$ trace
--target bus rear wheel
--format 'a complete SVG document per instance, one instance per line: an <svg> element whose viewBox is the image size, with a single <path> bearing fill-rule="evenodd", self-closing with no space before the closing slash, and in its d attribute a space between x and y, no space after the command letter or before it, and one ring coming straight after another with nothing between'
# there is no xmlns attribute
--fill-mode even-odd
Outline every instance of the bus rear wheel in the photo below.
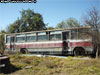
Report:
<svg viewBox="0 0 100 75"><path fill-rule="evenodd" d="M78 47L74 49L74 56L84 56L85 55L85 51L84 48L80 47Z"/></svg>
<svg viewBox="0 0 100 75"><path fill-rule="evenodd" d="M27 54L28 52L29 51L25 48L23 48L19 51L23 54Z"/></svg>

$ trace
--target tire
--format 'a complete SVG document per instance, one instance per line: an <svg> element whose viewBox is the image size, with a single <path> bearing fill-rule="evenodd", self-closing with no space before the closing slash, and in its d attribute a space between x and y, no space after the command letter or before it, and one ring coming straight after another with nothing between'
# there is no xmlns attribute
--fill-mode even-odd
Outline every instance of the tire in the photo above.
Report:
<svg viewBox="0 0 100 75"><path fill-rule="evenodd" d="M83 48L79 47L80 48L75 48L74 53L73 51L74 55L75 56L84 56L85 54L85 50Z"/></svg>
<svg viewBox="0 0 100 75"><path fill-rule="evenodd" d="M25 48L23 48L19 51L23 54L27 54L28 52L29 51Z"/></svg>

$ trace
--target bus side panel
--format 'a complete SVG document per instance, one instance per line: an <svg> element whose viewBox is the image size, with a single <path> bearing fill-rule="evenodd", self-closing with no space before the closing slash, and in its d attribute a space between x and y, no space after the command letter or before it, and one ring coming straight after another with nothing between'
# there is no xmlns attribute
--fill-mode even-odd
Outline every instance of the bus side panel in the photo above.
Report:
<svg viewBox="0 0 100 75"><path fill-rule="evenodd" d="M15 47L17 48L15 49L19 49L24 48L28 49L29 52L46 52L44 53L49 52L51 53L49 54L62 54L62 48L63 46L62 41L48 41L44 42L32 42L20 43L16 43ZM7 43L7 48L10 49L10 45L8 44Z"/></svg>
<svg viewBox="0 0 100 75"><path fill-rule="evenodd" d="M93 52L93 46L91 41L83 41L85 40L81 41L80 40L76 41L70 41L69 46L70 44L70 47L68 51L72 53L73 53L74 49L77 47L81 47L85 49L85 54L92 54Z"/></svg>

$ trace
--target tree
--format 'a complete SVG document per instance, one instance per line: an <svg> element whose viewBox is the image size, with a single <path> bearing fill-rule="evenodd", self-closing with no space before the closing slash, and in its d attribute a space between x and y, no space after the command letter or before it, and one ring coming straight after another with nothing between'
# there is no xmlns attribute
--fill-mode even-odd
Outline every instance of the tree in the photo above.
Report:
<svg viewBox="0 0 100 75"><path fill-rule="evenodd" d="M47 30L52 30L56 28L53 27L47 27Z"/></svg>
<svg viewBox="0 0 100 75"><path fill-rule="evenodd" d="M80 26L80 23L78 22L79 21L73 18L69 18L66 22L66 23L68 26L69 27L76 27Z"/></svg>
<svg viewBox="0 0 100 75"><path fill-rule="evenodd" d="M65 28L76 27L80 26L80 24L77 20L73 18L70 18L65 21L63 21L57 24L56 28Z"/></svg>
<svg viewBox="0 0 100 75"><path fill-rule="evenodd" d="M4 52L6 46L5 43L5 38L4 40L5 36L4 38L5 31L3 29L0 33L0 54L2 55Z"/></svg>
<svg viewBox="0 0 100 75"><path fill-rule="evenodd" d="M20 28L21 22L19 19L19 17L14 23L9 25L7 28L7 32L10 33L14 33L21 32Z"/></svg>
<svg viewBox="0 0 100 75"><path fill-rule="evenodd" d="M7 29L8 31L6 32L12 33L21 32L34 31L38 30L42 30L46 29L46 26L43 21L42 15L38 13L35 13L33 10L29 9L28 10L24 10L20 11L21 15L21 17L17 19L14 23L9 25Z"/></svg>
<svg viewBox="0 0 100 75"><path fill-rule="evenodd" d="M67 24L63 21L59 23L58 23L56 27L57 28L67 28Z"/></svg>
<svg viewBox="0 0 100 75"><path fill-rule="evenodd" d="M91 30L86 33L88 33L92 36L93 40L92 39L94 47L94 48L96 52L96 57L97 59L100 52L100 12L94 7L89 10L88 11L86 14L86 15L83 16L83 18L84 24L91 27Z"/></svg>

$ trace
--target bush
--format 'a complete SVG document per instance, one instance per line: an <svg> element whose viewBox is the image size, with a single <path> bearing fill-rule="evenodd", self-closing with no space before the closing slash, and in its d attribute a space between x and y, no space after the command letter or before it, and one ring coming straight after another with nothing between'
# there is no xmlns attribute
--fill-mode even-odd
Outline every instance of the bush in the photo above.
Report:
<svg viewBox="0 0 100 75"><path fill-rule="evenodd" d="M6 47L5 43L5 39L4 35L5 35L4 31L1 31L0 38L0 53L1 55L4 54L4 51Z"/></svg>

